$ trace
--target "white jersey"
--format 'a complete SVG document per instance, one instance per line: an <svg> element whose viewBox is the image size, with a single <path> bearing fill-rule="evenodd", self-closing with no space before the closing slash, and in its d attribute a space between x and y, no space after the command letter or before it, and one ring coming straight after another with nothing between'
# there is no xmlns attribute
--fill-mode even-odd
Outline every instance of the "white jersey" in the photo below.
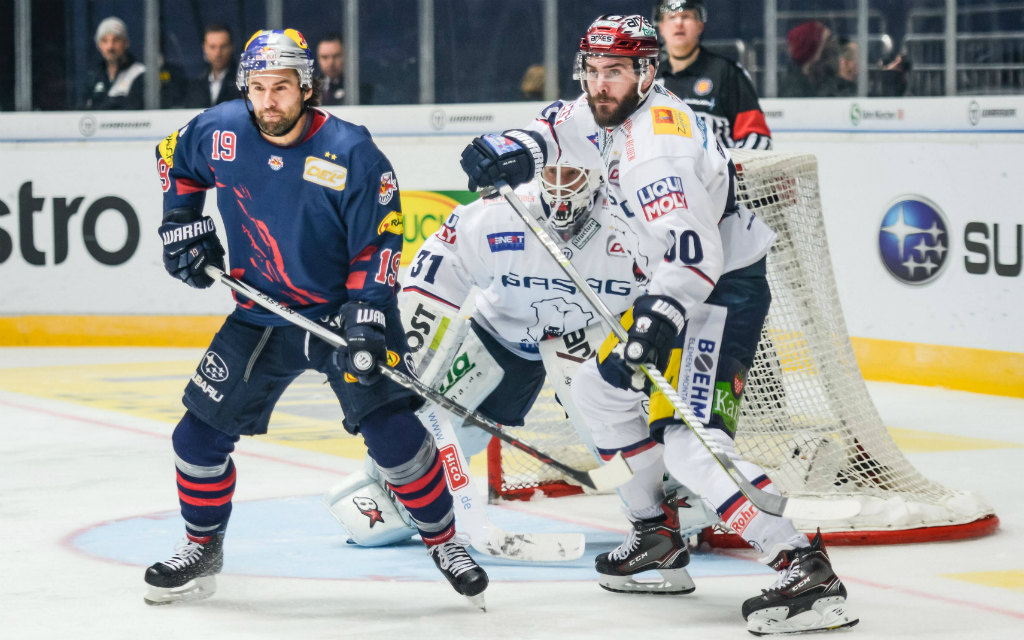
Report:
<svg viewBox="0 0 1024 640"><path fill-rule="evenodd" d="M529 127L547 139L547 162L572 161L603 169L610 200L620 210L637 237L636 261L650 279L648 293L672 297L688 311L706 300L723 273L751 265L765 256L776 234L747 209L735 207L731 163L726 151L709 135L704 124L685 103L659 85L654 85L648 97L620 126L608 129L597 126L584 94L573 102L555 102Z"/></svg>
<svg viewBox="0 0 1024 640"><path fill-rule="evenodd" d="M424 242L411 263L403 295L416 291L456 308L461 307L476 285L474 316L480 324L509 348L531 359L539 359L537 343L544 339L571 333L602 319L507 202L496 197L457 207L438 231ZM555 233L551 234L566 256L613 313L623 313L643 291L644 274L634 268L634 261L627 248L637 244L619 209L610 204L602 189L592 213L578 232L565 243ZM536 181L517 187L516 192L541 222L546 220Z"/></svg>

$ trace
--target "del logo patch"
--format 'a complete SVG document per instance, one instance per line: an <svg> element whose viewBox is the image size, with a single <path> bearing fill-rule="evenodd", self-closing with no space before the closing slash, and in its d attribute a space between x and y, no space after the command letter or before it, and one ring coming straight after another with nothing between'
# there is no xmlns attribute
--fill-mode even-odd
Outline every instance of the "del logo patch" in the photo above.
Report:
<svg viewBox="0 0 1024 640"><path fill-rule="evenodd" d="M489 247L491 252L510 251L523 251L525 248L525 232L503 232L505 233L488 234L487 239Z"/></svg>
<svg viewBox="0 0 1024 640"><path fill-rule="evenodd" d="M320 158L309 156L306 158L303 176L304 180L323 186L336 191L341 191L345 189L347 177L347 168L341 166Z"/></svg>
<svg viewBox="0 0 1024 640"><path fill-rule="evenodd" d="M687 114L678 110L666 107L652 107L651 110L654 134L668 134L686 137L692 137L692 130L690 120Z"/></svg>

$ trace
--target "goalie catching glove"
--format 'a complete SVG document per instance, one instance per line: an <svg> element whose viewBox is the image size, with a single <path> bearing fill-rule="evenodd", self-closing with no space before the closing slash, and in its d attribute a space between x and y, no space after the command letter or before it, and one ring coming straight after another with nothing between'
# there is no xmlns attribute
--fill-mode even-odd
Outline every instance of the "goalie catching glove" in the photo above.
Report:
<svg viewBox="0 0 1024 640"><path fill-rule="evenodd" d="M662 369L667 363L676 338L685 326L686 318L682 307L674 300L665 296L653 295L642 295L635 300L632 310L632 323L627 332L626 345L619 344L604 360L599 362L598 369L605 380L617 388L649 392L651 384L638 369L642 365Z"/></svg>
<svg viewBox="0 0 1024 640"><path fill-rule="evenodd" d="M387 363L387 353L385 335L386 320L384 312L368 304L357 301L349 301L342 305L340 312L342 334L347 344L347 347L340 347L331 355L331 365L340 372L349 374L365 385L373 384L380 376L379 365Z"/></svg>
<svg viewBox="0 0 1024 640"><path fill-rule="evenodd" d="M205 271L206 265L212 265L224 271L224 249L217 235L213 218L202 216L193 208L178 208L166 212L159 232L163 242L163 257L165 268L171 275L196 288L208 288L215 282Z"/></svg>
<svg viewBox="0 0 1024 640"><path fill-rule="evenodd" d="M489 134L475 138L464 150L461 157L461 166L469 178L469 190L474 191L487 187L493 187L498 180L505 180L512 188L534 179L545 162L544 141L536 134L524 130L512 129L500 135Z"/></svg>

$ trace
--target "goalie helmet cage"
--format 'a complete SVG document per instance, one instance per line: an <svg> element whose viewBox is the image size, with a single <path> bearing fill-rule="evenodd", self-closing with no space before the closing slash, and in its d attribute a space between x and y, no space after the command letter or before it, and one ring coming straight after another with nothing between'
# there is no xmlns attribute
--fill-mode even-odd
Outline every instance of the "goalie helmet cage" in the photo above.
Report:
<svg viewBox="0 0 1024 640"><path fill-rule="evenodd" d="M844 322L830 260L821 208L816 158L811 155L733 149L738 176L737 196L779 234L768 258L768 277L773 297L756 358L748 376L736 443L741 456L762 466L784 495L811 498L841 495L861 501L861 513L851 520L822 522L795 521L796 528L809 533L820 527L829 544L882 544L960 539L988 535L999 523L991 507L973 492L952 490L924 477L909 463L886 430L862 380ZM537 490L549 496L580 494L583 490L543 464L494 439L487 449L491 498L530 499ZM578 468L593 469L598 464L571 426L550 388L546 387L517 435ZM721 524L705 531L705 539L717 547L747 546L745 542Z"/></svg>

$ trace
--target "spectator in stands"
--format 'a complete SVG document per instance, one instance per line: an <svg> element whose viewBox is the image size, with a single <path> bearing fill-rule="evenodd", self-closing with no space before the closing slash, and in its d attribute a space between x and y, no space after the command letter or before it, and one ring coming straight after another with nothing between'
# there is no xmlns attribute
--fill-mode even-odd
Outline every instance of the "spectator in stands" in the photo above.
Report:
<svg viewBox="0 0 1024 640"><path fill-rule="evenodd" d="M840 36L837 40L837 51L835 57L835 76L833 80L824 82L819 88L818 95L844 97L857 96L857 79L859 67L859 46L857 41ZM877 66L870 79L869 96L900 96L906 93L907 83L906 74L910 67L909 62L902 54L898 54L888 62L879 59ZM827 43L821 60L831 60L831 45Z"/></svg>
<svg viewBox="0 0 1024 640"><path fill-rule="evenodd" d="M340 34L331 32L318 43L316 52L318 65L322 79L323 85L321 99L321 105L328 106L345 104L345 83L344 74L346 53L344 42ZM359 104L372 104L373 88L371 84L359 83Z"/></svg>
<svg viewBox="0 0 1024 640"><path fill-rule="evenodd" d="M539 64L534 64L527 68L522 78L520 87L521 91L522 99L532 101L544 99L544 89L546 74L544 66Z"/></svg>
<svg viewBox="0 0 1024 640"><path fill-rule="evenodd" d="M857 86L859 46L857 42L848 38L842 37L838 40L837 70L834 96L855 96L857 92Z"/></svg>
<svg viewBox="0 0 1024 640"><path fill-rule="evenodd" d="M703 0L663 0L655 9L654 20L662 40L662 60L658 67L657 80L686 103L704 119L723 147L736 148L771 149L771 134L760 106L758 96L748 73L735 62L708 50L700 44L708 14Z"/></svg>
<svg viewBox="0 0 1024 640"><path fill-rule="evenodd" d="M91 71L79 106L84 109L106 110L115 109L142 109L144 92L142 79L146 69L142 63L137 61L129 50L130 42L126 25L120 18L111 16L102 20L95 33L95 43L103 60Z"/></svg>
<svg viewBox="0 0 1024 640"><path fill-rule="evenodd" d="M209 25L205 28L202 46L203 56L207 64L206 72L190 81L185 107L207 108L242 96L236 86L237 65L233 50L233 40L230 28L226 24L218 23Z"/></svg>
<svg viewBox="0 0 1024 640"><path fill-rule="evenodd" d="M801 24L788 31L787 38L792 65L784 72L779 84L779 97L815 97L835 95L837 91L837 61L839 49L838 41L827 26L817 21L809 21Z"/></svg>

